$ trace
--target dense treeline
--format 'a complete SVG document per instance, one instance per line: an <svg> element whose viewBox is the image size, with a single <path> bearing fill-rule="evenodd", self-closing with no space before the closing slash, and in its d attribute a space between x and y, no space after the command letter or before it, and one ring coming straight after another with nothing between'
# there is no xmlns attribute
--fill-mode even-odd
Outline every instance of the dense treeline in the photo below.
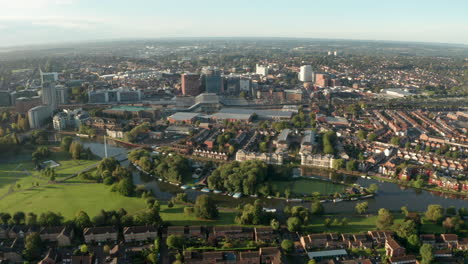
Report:
<svg viewBox="0 0 468 264"><path fill-rule="evenodd" d="M210 189L221 190L231 192L238 192L250 195L261 194L265 196L269 195L271 192L271 186L267 185L267 180L282 179L289 177L291 170L285 166L277 166L268 165L261 161L251 160L253 161L239 162L233 162L221 165L208 177L208 185Z"/></svg>
<svg viewBox="0 0 468 264"><path fill-rule="evenodd" d="M153 174L168 181L175 183L182 183L184 178L189 176L190 172L189 161L185 157L178 155L161 155L151 156L149 152L145 150L137 150L132 152L128 156L129 160L139 166L145 171Z"/></svg>

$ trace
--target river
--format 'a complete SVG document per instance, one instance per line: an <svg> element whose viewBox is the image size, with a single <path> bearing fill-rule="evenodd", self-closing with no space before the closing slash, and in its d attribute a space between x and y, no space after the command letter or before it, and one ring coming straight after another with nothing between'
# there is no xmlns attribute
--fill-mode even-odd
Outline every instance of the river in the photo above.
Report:
<svg viewBox="0 0 468 264"><path fill-rule="evenodd" d="M393 183L384 182L372 179L366 179L358 177L355 182L360 185L366 187L373 183L377 184L379 188L377 196L366 200L369 204L369 212L375 212L381 208L386 208L396 212L403 206L407 206L410 211L425 211L429 204L439 204L446 208L453 205L457 208L468 207L468 198L460 199L453 197L454 195L440 193L436 194L428 191L402 187ZM133 174L134 184L142 184L151 189L158 199L168 200L177 193L182 192L182 190L175 186L150 179L141 176L139 172L135 170ZM325 203L324 206L327 212L333 213L354 212L354 208L357 203L363 201L344 201L339 203ZM210 194L217 202L220 206L233 206L253 202L254 198L247 197L238 199L234 199L223 195ZM84 146L90 148L94 154L104 158L104 144L89 140L82 140ZM266 207L271 207L281 209L287 204L284 200L272 199L263 198ZM127 150L112 143L108 143L108 156L124 154ZM193 190L186 190L190 200L203 193ZM125 161L122 165L129 165L129 161ZM300 205L309 206L306 202ZM315 177L324 177L315 175Z"/></svg>

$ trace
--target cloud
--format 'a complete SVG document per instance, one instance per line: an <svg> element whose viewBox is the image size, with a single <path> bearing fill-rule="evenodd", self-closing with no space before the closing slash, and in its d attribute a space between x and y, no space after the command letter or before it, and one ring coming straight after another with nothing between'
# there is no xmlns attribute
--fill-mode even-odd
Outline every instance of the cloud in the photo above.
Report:
<svg viewBox="0 0 468 264"><path fill-rule="evenodd" d="M88 30L92 29L101 24L106 22L102 19L93 18L85 17L73 17L51 16L39 16L35 17L23 16L7 16L5 17L0 17L0 22L3 21L3 23L24 23L29 24L34 26L51 27L62 28L67 29Z"/></svg>
<svg viewBox="0 0 468 264"><path fill-rule="evenodd" d="M2 6L2 9L33 9L59 5L70 5L75 3L75 0L0 0L0 6Z"/></svg>

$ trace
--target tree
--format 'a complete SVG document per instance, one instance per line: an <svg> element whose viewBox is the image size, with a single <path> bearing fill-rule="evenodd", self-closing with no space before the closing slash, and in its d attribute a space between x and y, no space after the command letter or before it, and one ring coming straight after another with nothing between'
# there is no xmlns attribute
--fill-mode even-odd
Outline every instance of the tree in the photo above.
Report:
<svg viewBox="0 0 468 264"><path fill-rule="evenodd" d="M26 221L25 219L26 225L31 226L36 226L38 224L37 215L33 213L29 212L26 217Z"/></svg>
<svg viewBox="0 0 468 264"><path fill-rule="evenodd" d="M125 178L121 180L120 180L117 186L117 191L121 194L125 196L129 196L133 195L135 188L135 186L131 178Z"/></svg>
<svg viewBox="0 0 468 264"><path fill-rule="evenodd" d="M407 220L401 223L397 224L396 225L395 230L397 235L401 238L408 238L409 236L417 234L418 230L417 229L417 224L412 220Z"/></svg>
<svg viewBox="0 0 468 264"><path fill-rule="evenodd" d="M290 254L294 252L294 242L290 240L286 239L284 240L283 240L281 244L281 248L283 249L285 253Z"/></svg>
<svg viewBox="0 0 468 264"><path fill-rule="evenodd" d="M361 130L358 131L357 136L360 140L365 140L367 136L367 132L361 129Z"/></svg>
<svg viewBox="0 0 468 264"><path fill-rule="evenodd" d="M178 249L178 250L182 249L184 244L185 240L182 236L170 235L166 240L166 242L167 246L171 249Z"/></svg>
<svg viewBox="0 0 468 264"><path fill-rule="evenodd" d="M354 160L350 160L346 162L346 170L349 171L356 171L358 169L357 166L357 162Z"/></svg>
<svg viewBox="0 0 468 264"><path fill-rule="evenodd" d="M218 215L219 214L218 209L214 201L207 195L201 195L197 197L194 207L195 215L200 218L209 219L215 219Z"/></svg>
<svg viewBox="0 0 468 264"><path fill-rule="evenodd" d="M392 137L390 143L394 145L399 146L400 144L401 139L398 137Z"/></svg>
<svg viewBox="0 0 468 264"><path fill-rule="evenodd" d="M388 230L393 224L394 218L393 216L388 209L382 208L380 210L379 208L376 225L377 229L382 230Z"/></svg>
<svg viewBox="0 0 468 264"><path fill-rule="evenodd" d="M444 214L444 209L439 205L433 204L428 206L426 211L425 214L426 219L427 219L434 222L438 222L443 218Z"/></svg>
<svg viewBox="0 0 468 264"><path fill-rule="evenodd" d="M83 254L87 254L89 251L88 246L85 244L84 244L80 246L80 252Z"/></svg>
<svg viewBox="0 0 468 264"><path fill-rule="evenodd" d="M38 220L39 225L44 226L57 226L61 225L63 220L63 216L61 214L57 214L49 211L50 212L41 213L39 217L39 222Z"/></svg>
<svg viewBox="0 0 468 264"><path fill-rule="evenodd" d="M433 247L429 244L423 244L420 249L421 260L421 264L429 264L432 262L434 258L433 253Z"/></svg>
<svg viewBox="0 0 468 264"><path fill-rule="evenodd" d="M374 133L369 133L367 137L368 140L372 142L376 140L377 139L377 135Z"/></svg>
<svg viewBox="0 0 468 264"><path fill-rule="evenodd" d="M5 225L7 225L10 219L11 219L11 215L8 213L0 213L0 219L2 220L2 224Z"/></svg>
<svg viewBox="0 0 468 264"><path fill-rule="evenodd" d="M87 213L83 211L79 211L76 216L74 220L74 224L81 229L92 226L92 224L90 218Z"/></svg>
<svg viewBox="0 0 468 264"><path fill-rule="evenodd" d="M406 206L402 206L401 209L402 214L406 215L404 216L407 217L409 213L409 212L408 208Z"/></svg>
<svg viewBox="0 0 468 264"><path fill-rule="evenodd" d="M316 201L312 203L311 208L311 213L315 215L320 215L324 213L324 208L322 204L318 201Z"/></svg>
<svg viewBox="0 0 468 264"><path fill-rule="evenodd" d="M31 261L36 260L40 257L42 241L38 233L36 232L30 234L26 237L25 244L25 248L23 252L25 259Z"/></svg>
<svg viewBox="0 0 468 264"><path fill-rule="evenodd" d="M378 190L378 185L374 183L372 183L367 189L368 191L372 193L376 193Z"/></svg>
<svg viewBox="0 0 468 264"><path fill-rule="evenodd" d="M270 223L271 228L274 230L278 230L280 226L280 224L278 220L274 219L272 219Z"/></svg>
<svg viewBox="0 0 468 264"><path fill-rule="evenodd" d="M82 144L80 142L74 141L73 141L70 146L69 151L72 156L72 158L76 160L81 158L83 150L84 150Z"/></svg>
<svg viewBox="0 0 468 264"><path fill-rule="evenodd" d="M412 250L415 250L419 248L420 246L420 240L418 235L416 234L412 234L407 238L407 242L409 246Z"/></svg>
<svg viewBox="0 0 468 264"><path fill-rule="evenodd" d="M455 216L453 217L447 217L442 223L442 225L446 233L459 232L461 228L464 224L464 221L459 217L461 216Z"/></svg>
<svg viewBox="0 0 468 264"><path fill-rule="evenodd" d="M15 225L19 225L23 223L25 220L25 213L23 212L15 212L13 215L13 220L15 224Z"/></svg>
<svg viewBox="0 0 468 264"><path fill-rule="evenodd" d="M291 232L298 232L300 229L302 224L300 219L297 217L290 217L289 219L288 217L287 224L288 230Z"/></svg>
<svg viewBox="0 0 468 264"><path fill-rule="evenodd" d="M332 222L333 221L329 218L326 218L324 221L324 226L328 228L329 227L331 226Z"/></svg>
<svg viewBox="0 0 468 264"><path fill-rule="evenodd" d="M360 202L362 203L357 203L355 207L355 209L357 213L362 215L363 214L367 212L368 208L368 202Z"/></svg>
<svg viewBox="0 0 468 264"><path fill-rule="evenodd" d="M342 159L334 159L332 165L333 169L338 170L344 167L345 163L346 162Z"/></svg>
<svg viewBox="0 0 468 264"><path fill-rule="evenodd" d="M71 136L67 136L63 138L62 138L60 146L61 150L65 152L69 152L70 148L71 143L72 145L73 139Z"/></svg>
<svg viewBox="0 0 468 264"><path fill-rule="evenodd" d="M457 211L455 207L453 206L451 206L446 209L446 214L448 215L452 215L452 216L457 214Z"/></svg>

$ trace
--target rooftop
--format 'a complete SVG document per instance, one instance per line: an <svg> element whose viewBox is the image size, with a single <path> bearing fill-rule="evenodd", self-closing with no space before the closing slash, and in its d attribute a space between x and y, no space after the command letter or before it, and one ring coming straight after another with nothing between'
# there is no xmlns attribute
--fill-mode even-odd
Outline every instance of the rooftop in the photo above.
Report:
<svg viewBox="0 0 468 264"><path fill-rule="evenodd" d="M136 112L140 111L151 110L151 108L150 107L138 106L130 106L121 105L117 106L114 106L107 110L118 111L123 111Z"/></svg>

